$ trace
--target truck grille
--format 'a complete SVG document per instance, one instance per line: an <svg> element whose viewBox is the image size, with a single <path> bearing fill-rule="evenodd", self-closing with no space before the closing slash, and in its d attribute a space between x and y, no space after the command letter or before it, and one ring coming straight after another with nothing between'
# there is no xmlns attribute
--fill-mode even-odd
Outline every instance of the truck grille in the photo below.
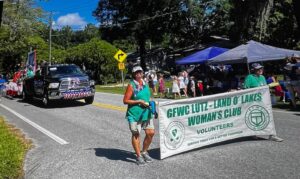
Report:
<svg viewBox="0 0 300 179"><path fill-rule="evenodd" d="M59 90L67 90L76 89L74 90L83 89L89 87L89 81L86 79L82 80L81 78L81 80L77 79L76 80L72 79L67 79L69 80L65 80L61 81L60 87Z"/></svg>

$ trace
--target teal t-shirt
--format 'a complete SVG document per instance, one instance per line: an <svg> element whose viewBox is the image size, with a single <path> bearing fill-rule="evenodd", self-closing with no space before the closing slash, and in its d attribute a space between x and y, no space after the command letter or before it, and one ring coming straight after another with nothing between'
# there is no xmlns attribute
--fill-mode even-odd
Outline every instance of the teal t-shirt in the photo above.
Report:
<svg viewBox="0 0 300 179"><path fill-rule="evenodd" d="M258 75L251 74L247 76L244 83L244 88L253 88L262 86L266 85L266 80L264 76L262 75L256 76Z"/></svg>
<svg viewBox="0 0 300 179"><path fill-rule="evenodd" d="M32 70L28 70L26 76L29 78L34 76L34 72Z"/></svg>
<svg viewBox="0 0 300 179"><path fill-rule="evenodd" d="M146 121L152 118L152 115L149 108L145 108L139 105L128 105L128 108L126 113L126 117L130 123L131 122ZM138 90L136 85L133 81L133 80L129 82L132 86L134 90L133 94L131 98L133 100L144 100L144 101L149 103L151 94L150 91L149 86L146 84L143 85L142 89Z"/></svg>

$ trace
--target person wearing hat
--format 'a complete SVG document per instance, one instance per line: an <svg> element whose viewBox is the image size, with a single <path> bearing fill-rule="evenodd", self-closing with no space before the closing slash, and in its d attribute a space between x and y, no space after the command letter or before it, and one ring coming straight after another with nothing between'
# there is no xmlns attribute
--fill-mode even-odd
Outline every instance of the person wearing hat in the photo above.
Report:
<svg viewBox="0 0 300 179"><path fill-rule="evenodd" d="M263 75L263 66L261 64L257 63L254 63L251 65L253 74L249 74L245 79L244 86L244 88L253 88L267 85L265 77ZM283 140L284 139L277 137L279 136L271 135L269 136L269 140L272 140L278 142L282 142ZM257 136L254 137L257 138Z"/></svg>
<svg viewBox="0 0 300 179"><path fill-rule="evenodd" d="M26 77L30 78L34 76L33 68L30 64L27 69Z"/></svg>
<svg viewBox="0 0 300 179"><path fill-rule="evenodd" d="M246 78L244 84L244 88L253 88L261 86L267 85L265 77L263 75L263 66L258 63L254 63L250 66L252 67L251 69L253 73L254 74L249 74Z"/></svg>
<svg viewBox="0 0 300 179"><path fill-rule="evenodd" d="M297 106L297 102L296 98L297 94L299 98L300 94L300 57L297 56L299 55L293 55L293 57L289 59L288 60L286 65L284 68L286 74L285 75L285 84L290 96L291 103L294 108L298 107Z"/></svg>
<svg viewBox="0 0 300 179"><path fill-rule="evenodd" d="M136 163L139 165L146 165L144 164L154 161L149 155L147 151L152 141L155 131L154 132L153 116L149 108L150 96L150 90L148 85L143 79L143 69L139 66L135 66L132 70L132 79L129 83L127 87L126 91L124 95L123 102L129 106L126 113L126 117L129 123L129 127L132 134L132 145L135 151L137 156ZM145 132L145 138L143 142L143 147L141 152L140 143L140 133L142 128Z"/></svg>

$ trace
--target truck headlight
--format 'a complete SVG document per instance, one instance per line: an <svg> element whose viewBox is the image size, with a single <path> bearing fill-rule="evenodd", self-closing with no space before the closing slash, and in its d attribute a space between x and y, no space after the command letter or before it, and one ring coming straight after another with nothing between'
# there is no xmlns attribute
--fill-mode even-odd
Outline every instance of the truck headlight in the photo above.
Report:
<svg viewBox="0 0 300 179"><path fill-rule="evenodd" d="M90 86L94 86L95 85L95 81L94 80L90 80Z"/></svg>
<svg viewBox="0 0 300 179"><path fill-rule="evenodd" d="M58 88L59 87L59 83L50 83L49 86L49 88Z"/></svg>

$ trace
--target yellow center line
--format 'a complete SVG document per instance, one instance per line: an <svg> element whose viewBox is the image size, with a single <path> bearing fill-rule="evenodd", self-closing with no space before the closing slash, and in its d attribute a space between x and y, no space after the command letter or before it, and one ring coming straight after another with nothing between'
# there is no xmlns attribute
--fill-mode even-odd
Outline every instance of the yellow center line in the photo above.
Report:
<svg viewBox="0 0 300 179"><path fill-rule="evenodd" d="M111 109L113 110L124 111L124 112L128 109L125 107L119 106L108 104L101 103L95 102L94 101L92 105L102 108Z"/></svg>

